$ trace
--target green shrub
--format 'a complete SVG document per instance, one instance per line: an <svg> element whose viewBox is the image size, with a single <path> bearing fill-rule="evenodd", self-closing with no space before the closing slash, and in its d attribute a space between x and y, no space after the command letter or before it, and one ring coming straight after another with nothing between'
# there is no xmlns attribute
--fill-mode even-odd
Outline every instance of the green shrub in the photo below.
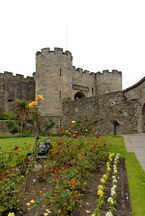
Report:
<svg viewBox="0 0 145 216"><path fill-rule="evenodd" d="M16 120L17 119L17 115L15 113L11 112L4 112L6 113L1 113L0 116L0 120Z"/></svg>
<svg viewBox="0 0 145 216"><path fill-rule="evenodd" d="M30 130L24 130L23 135L25 137L31 137L32 135L32 131Z"/></svg>
<svg viewBox="0 0 145 216"><path fill-rule="evenodd" d="M15 134L17 133L19 128L15 121L13 120L8 120L6 123L10 133Z"/></svg>

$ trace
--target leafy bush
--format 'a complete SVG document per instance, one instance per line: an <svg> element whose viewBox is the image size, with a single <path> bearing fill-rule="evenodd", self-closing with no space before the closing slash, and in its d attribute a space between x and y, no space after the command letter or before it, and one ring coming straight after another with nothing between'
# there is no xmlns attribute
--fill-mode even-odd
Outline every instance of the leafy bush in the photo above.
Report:
<svg viewBox="0 0 145 216"><path fill-rule="evenodd" d="M32 135L32 131L30 130L24 130L23 132L23 136L26 137L31 137Z"/></svg>
<svg viewBox="0 0 145 216"><path fill-rule="evenodd" d="M4 112L6 113L1 113L0 116L0 120L16 120L17 119L17 115L15 113L11 112Z"/></svg>
<svg viewBox="0 0 145 216"><path fill-rule="evenodd" d="M54 127L55 123L51 120L47 121L43 123L42 124L41 128L40 129L40 133L45 136L46 135L48 135L50 130Z"/></svg>
<svg viewBox="0 0 145 216"><path fill-rule="evenodd" d="M19 128L15 121L13 120L8 120L6 123L10 133L15 134L17 133Z"/></svg>
<svg viewBox="0 0 145 216"><path fill-rule="evenodd" d="M19 205L17 201L18 190L16 189L18 185L20 182L20 177L15 174L17 173L11 173L9 177L6 173L4 177L3 175L3 179L4 180L0 181L0 189L1 187L0 194L0 213L6 211L6 210L17 209L17 210L19 209Z"/></svg>

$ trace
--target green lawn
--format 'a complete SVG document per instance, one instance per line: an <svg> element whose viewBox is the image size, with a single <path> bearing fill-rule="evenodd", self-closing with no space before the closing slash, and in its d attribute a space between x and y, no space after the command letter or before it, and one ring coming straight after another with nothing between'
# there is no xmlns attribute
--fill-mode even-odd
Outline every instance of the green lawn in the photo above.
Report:
<svg viewBox="0 0 145 216"><path fill-rule="evenodd" d="M110 136L106 136L105 139L109 145L107 149L107 151L115 152L119 152L121 155L121 156L125 157L126 161L126 167L127 169L129 186L130 194L132 209L132 216L145 216L145 172L139 163L134 153L130 153L126 152L125 145L124 145L122 137L116 136L117 137Z"/></svg>
<svg viewBox="0 0 145 216"><path fill-rule="evenodd" d="M14 150L16 148L14 147L19 147L19 152L21 153L25 153L32 150L32 147L34 143L35 139L32 137L14 137L6 138L8 137L4 138L5 137L1 138L0 139L0 151L5 152L10 152Z"/></svg>
<svg viewBox="0 0 145 216"><path fill-rule="evenodd" d="M126 150L122 137L118 136L106 136L102 139L106 141L107 145L106 151L111 152L120 153L126 160L126 165L128 176L130 194L132 207L132 216L145 216L145 173L141 166L140 165L134 153L130 153L126 152ZM20 137L16 137L14 138L0 138L0 152L4 153L5 152L12 152L18 145L19 149L16 152L21 155L23 155L32 150L32 147L35 141L35 139L31 137L26 137L22 138ZM54 137L54 138L50 139L54 142L59 139ZM89 139L91 140L92 139L97 139L94 137ZM71 143L71 138L70 141ZM76 141L77 143L77 138Z"/></svg>

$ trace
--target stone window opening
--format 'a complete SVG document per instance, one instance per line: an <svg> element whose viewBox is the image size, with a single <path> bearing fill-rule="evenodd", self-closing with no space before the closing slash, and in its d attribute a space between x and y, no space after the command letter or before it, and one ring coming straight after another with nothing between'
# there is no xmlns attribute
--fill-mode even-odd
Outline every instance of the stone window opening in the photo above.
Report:
<svg viewBox="0 0 145 216"><path fill-rule="evenodd" d="M77 92L74 96L74 100L78 100L85 97L84 93L80 92Z"/></svg>
<svg viewBox="0 0 145 216"><path fill-rule="evenodd" d="M13 102L13 100L12 99L8 99L8 102Z"/></svg>
<svg viewBox="0 0 145 216"><path fill-rule="evenodd" d="M61 89L59 93L59 98L61 98L62 94L61 93Z"/></svg>
<svg viewBox="0 0 145 216"><path fill-rule="evenodd" d="M94 89L92 87L92 95L94 95Z"/></svg>
<svg viewBox="0 0 145 216"><path fill-rule="evenodd" d="M60 73L60 78L62 74L62 72L61 67L59 71Z"/></svg>

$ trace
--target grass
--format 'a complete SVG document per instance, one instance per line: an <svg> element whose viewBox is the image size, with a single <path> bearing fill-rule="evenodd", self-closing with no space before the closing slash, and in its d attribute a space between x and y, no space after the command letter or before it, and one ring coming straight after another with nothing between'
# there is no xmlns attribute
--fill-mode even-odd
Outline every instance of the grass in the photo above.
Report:
<svg viewBox="0 0 145 216"><path fill-rule="evenodd" d="M4 138L0 138L0 151L3 152L12 152L15 148L17 145L19 148L19 153L27 153L27 152L32 150L33 145L35 141L36 140L32 137L4 137L6 138L2 137Z"/></svg>
<svg viewBox="0 0 145 216"><path fill-rule="evenodd" d="M145 216L145 173L144 171L140 165L134 153L130 153L126 152L126 149L123 140L123 138L119 136L107 136L103 137L103 139L107 144L106 152L110 152L119 153L126 159L126 167L127 169L129 186L130 194L132 209L132 216ZM18 152L23 155L31 151L35 140L33 137L20 137L6 138L2 137L4 138L0 138L0 151L3 152L12 152L17 145L19 148ZM50 139L52 140L53 144L54 143L59 139L54 137ZM90 141L97 138L93 137L89 139L91 140ZM64 138L68 141L70 139L68 138ZM77 138L75 142L78 142ZM70 141L71 143L71 138Z"/></svg>
<svg viewBox="0 0 145 216"><path fill-rule="evenodd" d="M112 152L119 153L122 155L121 156L125 157L126 161L126 165L128 177L129 186L131 202L132 210L132 216L145 216L145 172L141 166L134 153L130 153L126 152L126 149L123 140L123 138L118 136L115 137L111 136L106 136L104 138L109 145L107 149L107 151Z"/></svg>

